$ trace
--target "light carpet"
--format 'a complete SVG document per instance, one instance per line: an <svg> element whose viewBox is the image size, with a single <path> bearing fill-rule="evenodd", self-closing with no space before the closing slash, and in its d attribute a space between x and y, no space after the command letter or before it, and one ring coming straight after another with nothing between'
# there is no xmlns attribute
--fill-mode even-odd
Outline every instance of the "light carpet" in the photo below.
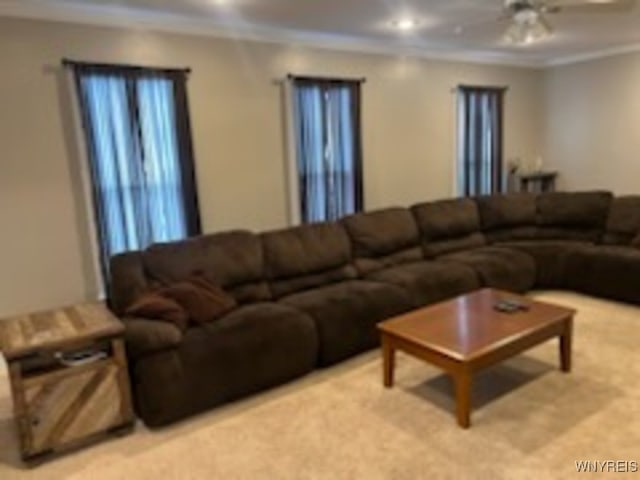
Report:
<svg viewBox="0 0 640 480"><path fill-rule="evenodd" d="M455 424L452 391L448 378L434 367L400 354L396 374L396 386L390 390L382 389L380 355L375 351L260 395L220 408L165 429L150 431L139 424L134 434L67 455L33 469L20 467L6 372L0 373L0 480L23 479L311 479L465 479L566 478L576 475L576 460L640 460L640 312L637 308L568 293L542 292L535 297L578 309L574 335L574 371L568 375L559 372L557 341L549 342L482 374L474 383L474 406L471 430L462 430Z"/></svg>

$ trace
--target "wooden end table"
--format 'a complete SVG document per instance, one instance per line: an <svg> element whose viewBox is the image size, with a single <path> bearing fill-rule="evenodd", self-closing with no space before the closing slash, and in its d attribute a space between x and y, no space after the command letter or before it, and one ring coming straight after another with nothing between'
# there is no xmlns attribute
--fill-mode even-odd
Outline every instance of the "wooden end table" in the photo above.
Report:
<svg viewBox="0 0 640 480"><path fill-rule="evenodd" d="M395 351L400 350L441 368L452 376L455 389L457 422L462 428L470 427L471 389L472 376L478 371L505 360L554 337L559 337L561 370L568 373L571 369L572 324L575 311L570 309L532 300L515 294L489 289L484 289L441 303L419 309L383 322L378 327L381 334L383 361L383 380L385 387L393 387ZM493 308L500 300L516 300L527 306L528 310L515 313L500 313Z"/></svg>
<svg viewBox="0 0 640 480"><path fill-rule="evenodd" d="M102 303L88 303L50 311L8 318L0 321L0 349L8 364L15 414L20 440L21 455L24 461L31 464L41 461L55 453L85 444L107 433L123 434L132 430L134 422L126 358L122 338L124 326Z"/></svg>

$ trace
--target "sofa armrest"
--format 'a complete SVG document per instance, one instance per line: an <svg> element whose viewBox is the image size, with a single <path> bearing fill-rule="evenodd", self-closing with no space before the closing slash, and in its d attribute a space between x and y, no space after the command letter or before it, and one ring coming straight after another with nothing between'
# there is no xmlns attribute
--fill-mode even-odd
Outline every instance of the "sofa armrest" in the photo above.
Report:
<svg viewBox="0 0 640 480"><path fill-rule="evenodd" d="M126 317L122 320L125 326L125 337L127 352L130 358L133 360L152 353L175 348L182 342L183 334L175 325L165 322L137 317Z"/></svg>

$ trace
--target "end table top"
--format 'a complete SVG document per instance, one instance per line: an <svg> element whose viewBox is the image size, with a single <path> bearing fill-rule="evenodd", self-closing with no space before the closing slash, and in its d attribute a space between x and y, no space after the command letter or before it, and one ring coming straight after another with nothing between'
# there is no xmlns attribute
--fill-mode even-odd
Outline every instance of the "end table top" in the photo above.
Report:
<svg viewBox="0 0 640 480"><path fill-rule="evenodd" d="M32 354L44 350L52 350L69 344L121 334L125 328L120 320L112 314L102 301L75 305L52 310L0 319L0 350L7 360L11 360Z"/></svg>
<svg viewBox="0 0 640 480"><path fill-rule="evenodd" d="M505 344L531 334L550 325L573 317L575 310L538 301L519 295L492 289L483 289L454 299L409 312L381 323L378 328L383 332L406 340L458 360L467 360L484 354ZM495 310L493 305L502 300L516 300L527 306L529 310L513 313L503 313Z"/></svg>

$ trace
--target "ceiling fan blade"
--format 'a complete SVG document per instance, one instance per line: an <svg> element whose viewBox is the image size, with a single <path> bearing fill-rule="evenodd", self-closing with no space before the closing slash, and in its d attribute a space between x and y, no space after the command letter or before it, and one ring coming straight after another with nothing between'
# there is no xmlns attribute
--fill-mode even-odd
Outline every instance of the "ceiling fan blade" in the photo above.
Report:
<svg viewBox="0 0 640 480"><path fill-rule="evenodd" d="M511 21L511 17L507 15L500 15L502 16L475 20L470 22L464 23L439 25L431 29L432 32L435 31L446 34L462 35L467 32L476 32L490 25L495 25L499 26L506 22Z"/></svg>
<svg viewBox="0 0 640 480"><path fill-rule="evenodd" d="M571 6L598 5L607 5L623 3L630 3L628 0L551 0L546 2L541 2L551 6L558 6L562 7ZM634 3L633 0L631 3Z"/></svg>
<svg viewBox="0 0 640 480"><path fill-rule="evenodd" d="M563 12L570 13L625 13L633 10L636 5L636 0L552 0L554 1L544 2L542 8L545 13L559 13Z"/></svg>

